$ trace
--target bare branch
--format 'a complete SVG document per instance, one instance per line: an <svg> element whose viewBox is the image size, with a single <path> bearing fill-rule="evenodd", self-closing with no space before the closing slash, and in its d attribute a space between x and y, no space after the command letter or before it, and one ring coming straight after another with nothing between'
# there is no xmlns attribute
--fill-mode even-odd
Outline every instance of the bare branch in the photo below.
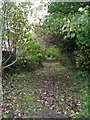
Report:
<svg viewBox="0 0 90 120"><path fill-rule="evenodd" d="M9 61L12 56L12 52L9 57L7 59L3 64L4 65Z"/></svg>
<svg viewBox="0 0 90 120"><path fill-rule="evenodd" d="M3 67L2 70L7 68L11 66L17 62L17 58L15 61L8 65Z"/></svg>

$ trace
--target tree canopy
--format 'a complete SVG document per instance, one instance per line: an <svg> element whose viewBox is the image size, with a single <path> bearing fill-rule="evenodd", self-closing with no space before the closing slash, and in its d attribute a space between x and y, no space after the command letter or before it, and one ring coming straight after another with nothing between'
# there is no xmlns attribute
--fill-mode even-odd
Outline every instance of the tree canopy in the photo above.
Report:
<svg viewBox="0 0 90 120"><path fill-rule="evenodd" d="M81 67L87 69L89 69L90 63L90 40L88 24L89 16L89 5L90 4L81 2L79 3L73 2L69 3L57 2L51 2L48 7L49 15L47 15L44 23L42 27L43 30L42 30L44 34L49 36L51 39L50 41L56 44L58 44L59 48L64 48L61 50L65 50L64 49L68 52L74 56L74 59L77 67Z"/></svg>

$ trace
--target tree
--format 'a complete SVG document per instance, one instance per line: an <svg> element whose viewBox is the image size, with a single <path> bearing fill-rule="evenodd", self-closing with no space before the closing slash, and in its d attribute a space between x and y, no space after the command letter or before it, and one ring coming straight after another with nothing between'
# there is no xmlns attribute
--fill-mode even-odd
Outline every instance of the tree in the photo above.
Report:
<svg viewBox="0 0 90 120"><path fill-rule="evenodd" d="M48 10L49 8L48 12L52 14L54 13L58 13L63 15L68 16L69 12L71 14L77 13L75 12L78 12L78 10L81 6L81 8L85 8L88 4L88 2L51 2L48 6Z"/></svg>
<svg viewBox="0 0 90 120"><path fill-rule="evenodd" d="M25 37L26 31L27 33L30 29L30 26L28 24L28 11L27 11L29 7L30 3L26 4L28 3L19 3L17 6L16 3L12 2L5 2L6 11L5 16L5 18L4 29L2 38L3 40L2 39L3 43L3 50L4 48L3 55L3 69L4 69L11 66L12 65L17 61L16 51L18 47L18 51L21 47L22 49L23 44L25 41ZM4 6L3 4L2 10L4 10ZM6 59L7 56L7 61Z"/></svg>
<svg viewBox="0 0 90 120"><path fill-rule="evenodd" d="M88 3L71 3L55 2L51 2L48 7L49 14L46 18L42 27L41 27L45 37L45 35L49 37L50 42L57 44L60 49L60 51L62 47L62 51L66 51L68 53L73 56L75 63L77 67L80 67L84 69L89 69L90 63L90 44L89 40L90 38L88 34L88 21L89 9L88 11L89 6Z"/></svg>
<svg viewBox="0 0 90 120"><path fill-rule="evenodd" d="M1 7L2 5L0 3L0 15L1 13L0 20L0 27L1 25L0 32L0 104L3 100L3 97L2 92L3 94L2 87L2 35L4 24L4 19L5 9L4 7L4 12L1 11ZM2 111L0 109L0 119L2 116Z"/></svg>

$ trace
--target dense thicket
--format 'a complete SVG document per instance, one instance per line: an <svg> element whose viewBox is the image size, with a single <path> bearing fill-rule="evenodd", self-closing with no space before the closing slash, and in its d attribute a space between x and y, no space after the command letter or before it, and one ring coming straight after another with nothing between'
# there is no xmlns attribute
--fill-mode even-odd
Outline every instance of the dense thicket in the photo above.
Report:
<svg viewBox="0 0 90 120"><path fill-rule="evenodd" d="M3 21L2 45L3 61L3 68L8 68L8 67L12 69L11 64L12 66L15 62L16 63L22 68L27 68L28 66L32 68L35 68L41 64L42 64L43 55L41 54L43 53L41 45L39 44L37 40L33 39L31 33L30 34L31 26L28 20L29 8L31 4L32 3L22 2L17 4L14 2L6 2L2 4L2 13L4 14Z"/></svg>
<svg viewBox="0 0 90 120"><path fill-rule="evenodd" d="M77 67L81 68L86 69L86 70L90 68L90 38L88 25L89 13L89 7L88 3L73 3L53 2L48 5L48 9L49 15L47 15L43 25L41 26L43 27L38 26L36 30L36 26L34 31L38 31L40 37L43 32L42 37L44 34L45 38L42 39L44 39L48 41L48 45L50 42L59 47L61 51L66 51L71 54L73 58ZM33 39L31 33L30 34L31 27L29 23L28 22L28 15L29 11L30 3L21 3L17 5L15 3L11 2L10 3L6 2L3 6L2 10L4 14L4 29L2 38L3 44L3 49L7 51L10 51L7 60L3 58L3 66L5 66L12 56L11 51L20 55L19 57L16 55L16 59L17 57L19 62L20 60L22 65L28 63L26 62L30 63L30 66L34 67L39 65L42 64L43 59L45 55L45 53L43 53L42 47L39 43L38 37L37 40Z"/></svg>
<svg viewBox="0 0 90 120"><path fill-rule="evenodd" d="M48 36L49 36L51 42L58 45L60 49L61 47L62 49L62 51L66 51L72 55L75 61L76 67L82 68L85 69L89 69L90 67L90 39L88 23L89 15L89 7L88 3L68 3L54 2L50 4L48 8L49 8L49 14L46 18L44 24L42 28L43 28L43 33Z"/></svg>

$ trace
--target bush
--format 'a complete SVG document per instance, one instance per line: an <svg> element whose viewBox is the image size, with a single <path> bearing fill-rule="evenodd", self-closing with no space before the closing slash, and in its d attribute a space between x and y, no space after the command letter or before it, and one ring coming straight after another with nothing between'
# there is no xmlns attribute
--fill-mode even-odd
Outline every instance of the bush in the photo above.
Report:
<svg viewBox="0 0 90 120"><path fill-rule="evenodd" d="M54 46L51 46L47 47L45 51L45 55L46 59L51 59L58 60L59 58L59 52Z"/></svg>
<svg viewBox="0 0 90 120"><path fill-rule="evenodd" d="M34 69L40 67L38 66L42 66L42 63L44 59L44 56L43 51L44 53L43 49L38 42L34 41L29 41L24 44L24 48L21 55L19 56L18 61L19 62L21 63L22 67L28 69L26 68L30 69Z"/></svg>
<svg viewBox="0 0 90 120"><path fill-rule="evenodd" d="M80 4L77 9L77 5L76 5L72 7L70 3L71 8L73 10L73 14L70 10L66 16L66 13L64 13L64 15L59 13L62 13L62 11L56 8L60 7L57 5L59 4L51 4L52 8L50 11L52 11L50 15L46 17L46 19L44 23L44 29L46 29L47 30L43 30L47 33L45 34L49 36L51 35L52 42L54 41L58 44L54 44L57 45L60 49L60 50L64 51L72 55L74 55L73 56L76 66L77 67L81 69L88 70L90 70L90 38L88 25L89 13L89 5L87 4L82 4L85 6L83 6L81 11L79 11L79 9L82 5ZM53 11L53 8L57 9L57 11L59 12ZM65 8L68 6L64 4L62 5L65 5ZM66 12L66 11L64 8L63 10ZM62 38L59 36L63 36ZM76 10L74 8L75 8L76 6ZM61 7L61 4L60 5Z"/></svg>

